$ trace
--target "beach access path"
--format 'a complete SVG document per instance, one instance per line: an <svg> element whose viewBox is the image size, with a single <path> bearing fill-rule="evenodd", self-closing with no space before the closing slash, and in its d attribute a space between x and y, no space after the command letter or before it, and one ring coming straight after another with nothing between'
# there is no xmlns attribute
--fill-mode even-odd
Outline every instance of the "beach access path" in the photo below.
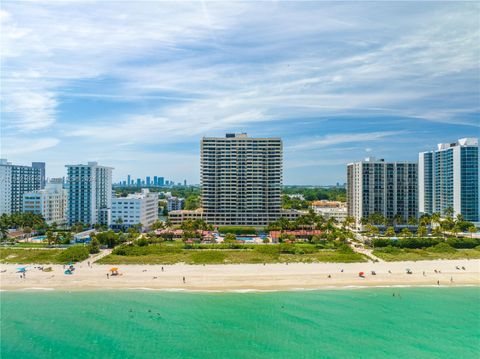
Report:
<svg viewBox="0 0 480 359"><path fill-rule="evenodd" d="M82 266L84 265L88 265L88 263L91 263L92 264L97 261L110 254L111 254L113 249L101 249L99 253L93 254L83 261L78 263L78 265Z"/></svg>
<svg viewBox="0 0 480 359"><path fill-rule="evenodd" d="M26 278L22 278L17 271L18 265L8 264L0 264L0 289L5 290L128 290L132 289L213 291L286 290L388 286L449 286L480 285L480 260L435 260L429 261L347 263L314 263L260 264L192 265L181 264L169 265L117 265L119 276L107 276L113 266L93 264L89 266L83 262L76 264L74 274L66 276L62 265L48 265L54 270L46 273L38 269L36 265L27 265ZM408 275L407 268L413 273ZM364 277L358 275L363 271Z"/></svg>

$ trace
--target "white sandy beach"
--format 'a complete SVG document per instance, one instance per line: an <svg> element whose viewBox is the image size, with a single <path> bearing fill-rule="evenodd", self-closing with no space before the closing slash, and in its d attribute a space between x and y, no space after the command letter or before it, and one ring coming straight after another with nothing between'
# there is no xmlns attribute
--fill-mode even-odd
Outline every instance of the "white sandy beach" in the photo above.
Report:
<svg viewBox="0 0 480 359"><path fill-rule="evenodd" d="M16 269L22 265L0 264L0 290L99 290L144 289L218 291L275 290L290 290L376 286L437 286L437 280L443 286L480 285L480 260L437 260L433 261L366 263L357 263L343 264L339 263L297 264L278 264L204 265L118 265L120 275L106 278L111 265L93 265L89 267L85 264L78 265L73 275L64 275L63 265L52 265L53 272L43 272L35 268L37 265L28 265L25 279L21 278ZM358 276L361 271L365 272L365 279ZM413 274L406 274L407 267L412 270ZM375 271L377 275L372 275L370 271ZM442 273L434 273L435 269ZM182 283L185 276L186 283Z"/></svg>

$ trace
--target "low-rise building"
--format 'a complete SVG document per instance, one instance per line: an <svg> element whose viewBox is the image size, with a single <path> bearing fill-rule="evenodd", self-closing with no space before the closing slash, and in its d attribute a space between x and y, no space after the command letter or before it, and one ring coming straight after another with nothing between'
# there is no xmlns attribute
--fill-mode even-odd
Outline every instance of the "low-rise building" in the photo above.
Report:
<svg viewBox="0 0 480 359"><path fill-rule="evenodd" d="M112 200L112 227L120 227L127 228L138 224L142 224L142 230L148 230L151 226L158 218L158 196L156 193L152 193L147 189L142 189L141 193L130 194L126 197L117 197Z"/></svg>
<svg viewBox="0 0 480 359"><path fill-rule="evenodd" d="M183 223L184 221L189 220L203 219L203 208L199 208L195 210L178 210L170 211L168 214L168 218L171 224L174 225L179 225Z"/></svg>
<svg viewBox="0 0 480 359"><path fill-rule="evenodd" d="M184 198L174 197L175 196L171 196L167 197L167 209L170 213L170 211L182 210L184 207L184 202L185 202Z"/></svg>
<svg viewBox="0 0 480 359"><path fill-rule="evenodd" d="M293 221L295 220L302 215L307 213L294 209L282 209L280 213L280 217L285 218L291 221Z"/></svg>
<svg viewBox="0 0 480 359"><path fill-rule="evenodd" d="M42 215L48 225L54 223L61 225L67 222L67 197L68 199L67 190L63 188L63 180L60 178L55 178L46 184L45 189L28 192L23 194L22 212L29 212Z"/></svg>
<svg viewBox="0 0 480 359"><path fill-rule="evenodd" d="M346 218L348 216L348 212L347 208L346 203L338 201L319 200L319 201L313 201L311 207L315 213L320 215L326 219L332 218L339 222L343 222Z"/></svg>

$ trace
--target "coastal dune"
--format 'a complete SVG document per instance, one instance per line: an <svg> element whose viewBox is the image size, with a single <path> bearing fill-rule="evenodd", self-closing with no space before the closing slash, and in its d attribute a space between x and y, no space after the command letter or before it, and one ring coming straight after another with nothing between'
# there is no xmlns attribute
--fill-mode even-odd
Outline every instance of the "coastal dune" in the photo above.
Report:
<svg viewBox="0 0 480 359"><path fill-rule="evenodd" d="M52 267L53 271L45 272L38 269L39 265L27 265L26 277L22 279L16 268L24 265L0 264L0 290L127 290L131 289L213 291L248 291L299 290L383 286L451 286L480 285L480 260L435 260L412 262L327 263L253 264L225 265L117 265L119 275L107 277L112 265L88 265L84 263L78 264L73 275L65 275L63 265L43 265L43 267ZM359 277L359 272L364 272L365 278ZM411 270L411 274L407 274L407 269ZM377 275L371 275L373 270Z"/></svg>

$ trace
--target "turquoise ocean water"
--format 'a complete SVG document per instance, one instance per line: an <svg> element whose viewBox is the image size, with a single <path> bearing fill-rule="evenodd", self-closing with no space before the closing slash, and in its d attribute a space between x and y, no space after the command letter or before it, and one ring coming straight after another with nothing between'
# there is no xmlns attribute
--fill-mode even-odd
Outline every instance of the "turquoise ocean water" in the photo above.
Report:
<svg viewBox="0 0 480 359"><path fill-rule="evenodd" d="M274 358L480 358L480 288L409 288L257 293L178 293L153 291L97 292L1 292L1 358Z"/></svg>

